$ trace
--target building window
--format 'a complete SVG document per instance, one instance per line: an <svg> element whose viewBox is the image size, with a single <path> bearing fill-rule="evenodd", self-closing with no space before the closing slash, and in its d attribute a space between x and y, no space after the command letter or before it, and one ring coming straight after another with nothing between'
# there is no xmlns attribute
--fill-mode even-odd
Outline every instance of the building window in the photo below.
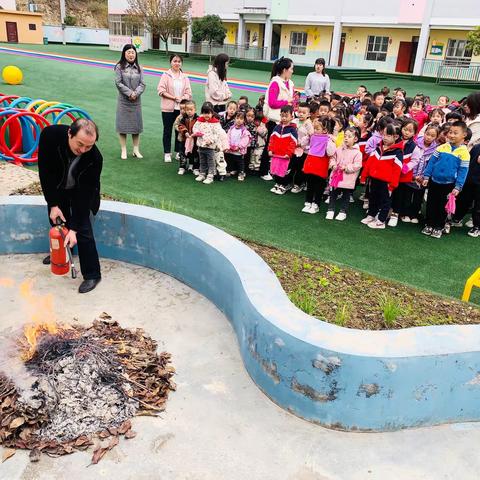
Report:
<svg viewBox="0 0 480 480"><path fill-rule="evenodd" d="M472 50L467 48L467 40L461 40L449 39L448 41L445 60L449 65L462 66L469 66L471 61L472 54Z"/></svg>
<svg viewBox="0 0 480 480"><path fill-rule="evenodd" d="M170 43L173 45L181 45L183 42L183 32L181 31L177 31L173 33L170 38Z"/></svg>
<svg viewBox="0 0 480 480"><path fill-rule="evenodd" d="M304 55L306 54L307 38L307 32L291 32L290 43L289 54Z"/></svg>
<svg viewBox="0 0 480 480"><path fill-rule="evenodd" d="M115 15L111 14L113 15L109 15L109 31L110 35L129 36L144 36L144 29L143 25L139 22L133 22L130 20L127 21L127 17L124 15Z"/></svg>
<svg viewBox="0 0 480 480"><path fill-rule="evenodd" d="M36 30L36 24L29 24L29 30L34 31Z"/></svg>
<svg viewBox="0 0 480 480"><path fill-rule="evenodd" d="M380 61L386 61L387 52L388 48L389 37L377 36L368 36L366 53L365 60Z"/></svg>

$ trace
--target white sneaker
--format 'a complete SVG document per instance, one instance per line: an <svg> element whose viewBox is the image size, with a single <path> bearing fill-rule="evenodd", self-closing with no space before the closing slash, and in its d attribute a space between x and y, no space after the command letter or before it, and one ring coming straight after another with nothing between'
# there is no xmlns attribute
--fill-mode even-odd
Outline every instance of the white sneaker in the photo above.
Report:
<svg viewBox="0 0 480 480"><path fill-rule="evenodd" d="M335 218L335 220L342 221L343 221L347 218L347 214L344 212L339 212Z"/></svg>
<svg viewBox="0 0 480 480"><path fill-rule="evenodd" d="M285 186L281 185L272 193L274 193L278 195L285 195L283 194L287 193L287 188Z"/></svg>
<svg viewBox="0 0 480 480"><path fill-rule="evenodd" d="M354 203L355 201L353 194L350 194L349 201L349 203Z"/></svg>
<svg viewBox="0 0 480 480"><path fill-rule="evenodd" d="M198 175L199 177L200 173L199 169L194 169L193 171L193 175L197 177Z"/></svg>
<svg viewBox="0 0 480 480"><path fill-rule="evenodd" d="M308 202L305 202L304 204L304 208L300 211L304 213L309 213L309 212L311 208L312 204Z"/></svg>
<svg viewBox="0 0 480 480"><path fill-rule="evenodd" d="M303 191L303 187L302 186L294 185L291 190L291 194L292 193L296 194L301 192Z"/></svg>
<svg viewBox="0 0 480 480"><path fill-rule="evenodd" d="M405 223L411 223L412 221L410 217L408 216L403 216L402 218L401 216L401 221Z"/></svg>
<svg viewBox="0 0 480 480"><path fill-rule="evenodd" d="M374 229L385 229L385 223L377 220L375 221L373 221L368 224L368 227Z"/></svg>
<svg viewBox="0 0 480 480"><path fill-rule="evenodd" d="M171 155L170 153L166 153L164 158L164 162L167 163L171 163L172 161Z"/></svg>
<svg viewBox="0 0 480 480"><path fill-rule="evenodd" d="M330 200L329 197L327 197L324 203L327 204L329 204Z"/></svg>
<svg viewBox="0 0 480 480"><path fill-rule="evenodd" d="M363 224L367 225L374 221L375 221L375 217L368 215L368 216L362 219L361 222Z"/></svg>
<svg viewBox="0 0 480 480"><path fill-rule="evenodd" d="M473 220L469 220L465 223L465 227L469 228L473 228L474 224L473 226Z"/></svg>
<svg viewBox="0 0 480 480"><path fill-rule="evenodd" d="M213 176L209 175L203 180L203 184L211 184L215 181L214 180Z"/></svg>
<svg viewBox="0 0 480 480"><path fill-rule="evenodd" d="M279 184L275 184L270 190L270 192L275 193L279 186Z"/></svg>
<svg viewBox="0 0 480 480"><path fill-rule="evenodd" d="M178 173L177 171L178 175L184 175L185 173L185 168L179 168Z"/></svg>
<svg viewBox="0 0 480 480"><path fill-rule="evenodd" d="M418 218L413 217L413 218L410 219L410 222L413 224L418 224L419 222Z"/></svg>
<svg viewBox="0 0 480 480"><path fill-rule="evenodd" d="M334 211L330 210L329 211L328 210L325 218L328 220L333 220L334 218Z"/></svg>
<svg viewBox="0 0 480 480"><path fill-rule="evenodd" d="M198 182L202 182L206 179L205 175L201 174L200 174L194 179Z"/></svg>
<svg viewBox="0 0 480 480"><path fill-rule="evenodd" d="M238 174L238 176L237 180L240 181L244 181L246 177L246 174L242 172Z"/></svg>
<svg viewBox="0 0 480 480"><path fill-rule="evenodd" d="M392 227L396 227L398 223L398 217L397 215L393 215L389 218L388 225L388 226Z"/></svg>
<svg viewBox="0 0 480 480"><path fill-rule="evenodd" d="M319 207L316 203L312 203L309 211L308 212L308 213L313 214L315 214L319 212Z"/></svg>
<svg viewBox="0 0 480 480"><path fill-rule="evenodd" d="M363 193L359 196L359 200L362 201L366 200L365 195L365 193Z"/></svg>
<svg viewBox="0 0 480 480"><path fill-rule="evenodd" d="M264 175L260 177L262 180L269 181L273 180L273 177L269 174L265 175Z"/></svg>
<svg viewBox="0 0 480 480"><path fill-rule="evenodd" d="M180 153L177 152L175 156L176 160L178 161L180 158Z"/></svg>
<svg viewBox="0 0 480 480"><path fill-rule="evenodd" d="M363 206L361 207L365 210L368 210L369 206L369 202L368 200L364 200L363 202Z"/></svg>
<svg viewBox="0 0 480 480"><path fill-rule="evenodd" d="M140 150L134 150L132 154L133 157L135 158L142 159L144 158L142 154L138 151Z"/></svg>

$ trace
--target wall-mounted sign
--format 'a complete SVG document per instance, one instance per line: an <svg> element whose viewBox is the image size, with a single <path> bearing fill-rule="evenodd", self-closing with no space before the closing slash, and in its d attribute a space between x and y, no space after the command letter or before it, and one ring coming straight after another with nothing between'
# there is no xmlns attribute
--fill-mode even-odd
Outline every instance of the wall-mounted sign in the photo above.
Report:
<svg viewBox="0 0 480 480"><path fill-rule="evenodd" d="M430 50L430 55L436 55L440 56L443 55L444 45L444 43L432 43Z"/></svg>

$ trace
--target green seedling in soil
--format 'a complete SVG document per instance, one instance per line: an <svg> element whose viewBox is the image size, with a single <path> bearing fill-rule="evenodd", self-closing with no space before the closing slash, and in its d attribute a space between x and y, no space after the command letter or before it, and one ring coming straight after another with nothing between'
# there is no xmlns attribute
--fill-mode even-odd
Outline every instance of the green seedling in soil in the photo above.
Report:
<svg viewBox="0 0 480 480"><path fill-rule="evenodd" d="M322 287L327 287L330 283L328 279L324 277L320 277L318 281L319 285Z"/></svg>
<svg viewBox="0 0 480 480"><path fill-rule="evenodd" d="M320 273L324 270L323 269L322 267L315 267L315 272Z"/></svg>
<svg viewBox="0 0 480 480"><path fill-rule="evenodd" d="M289 294L290 300L300 309L307 314L311 315L315 312L317 305L317 301L314 295L302 286L299 286Z"/></svg>
<svg viewBox="0 0 480 480"><path fill-rule="evenodd" d="M311 290L315 289L315 285L316 287L314 280L311 278L307 278L307 287L308 287L310 291Z"/></svg>
<svg viewBox="0 0 480 480"><path fill-rule="evenodd" d="M329 273L331 274L329 275L334 275L340 273L341 271L341 270L338 266L334 265L332 265Z"/></svg>
<svg viewBox="0 0 480 480"><path fill-rule="evenodd" d="M387 294L380 296L379 305L381 309L385 324L387 328L391 328L395 325L396 321L403 313L403 308L395 298Z"/></svg>
<svg viewBox="0 0 480 480"><path fill-rule="evenodd" d="M351 309L351 305L347 303L345 303L338 308L337 308L335 316L335 323L340 326L345 326L345 325L348 321L350 318Z"/></svg>
<svg viewBox="0 0 480 480"><path fill-rule="evenodd" d="M293 273L298 273L300 269L300 260L297 258L295 258L293 263L292 268Z"/></svg>
<svg viewBox="0 0 480 480"><path fill-rule="evenodd" d="M310 270L314 267L312 265L308 263L304 263L303 266L304 269L306 270Z"/></svg>

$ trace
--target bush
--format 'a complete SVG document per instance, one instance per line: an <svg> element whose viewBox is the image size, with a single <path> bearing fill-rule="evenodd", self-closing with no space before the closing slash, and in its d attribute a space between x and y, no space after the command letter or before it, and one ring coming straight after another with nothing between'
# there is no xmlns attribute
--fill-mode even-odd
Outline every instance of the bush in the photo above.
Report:
<svg viewBox="0 0 480 480"><path fill-rule="evenodd" d="M64 19L64 24L67 26L75 26L77 22L76 17L70 15L66 15Z"/></svg>

